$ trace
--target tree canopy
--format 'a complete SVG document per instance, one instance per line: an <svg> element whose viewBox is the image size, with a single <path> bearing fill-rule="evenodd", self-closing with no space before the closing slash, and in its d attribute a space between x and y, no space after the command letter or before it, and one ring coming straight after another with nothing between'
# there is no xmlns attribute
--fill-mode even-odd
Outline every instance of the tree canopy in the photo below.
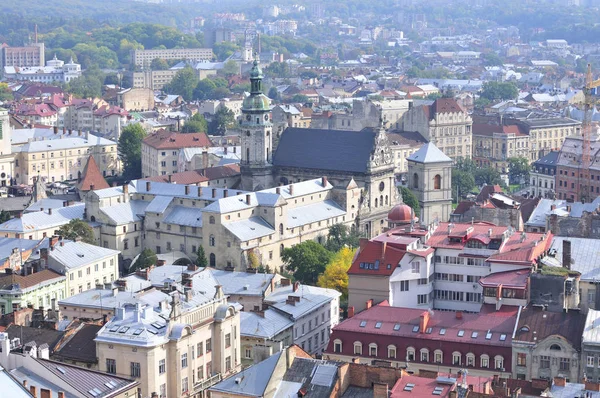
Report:
<svg viewBox="0 0 600 398"><path fill-rule="evenodd" d="M95 244L95 240L94 233L92 229L84 220L78 219L73 219L68 223L62 226L58 230L58 235L66 239L71 240L75 240L79 238L84 242L90 244Z"/></svg>
<svg viewBox="0 0 600 398"><path fill-rule="evenodd" d="M144 269L156 264L158 260L156 255L151 249L145 248L141 253L135 262L131 266L130 270L137 270Z"/></svg>
<svg viewBox="0 0 600 398"><path fill-rule="evenodd" d="M530 167L528 159L523 157L512 157L508 159L509 165L509 179L512 184L520 184L523 180L527 181L529 178L529 173Z"/></svg>
<svg viewBox="0 0 600 398"><path fill-rule="evenodd" d="M283 250L282 257L287 270L291 272L294 278L303 284L310 285L316 285L319 275L323 273L331 258L332 254L320 244L312 240L309 240Z"/></svg>
<svg viewBox="0 0 600 398"><path fill-rule="evenodd" d="M164 86L164 91L170 94L180 95L185 101L191 101L194 97L194 92L195 88L198 83L199 79L197 74L195 70L189 67L187 67L178 71L173 78L170 83Z"/></svg>
<svg viewBox="0 0 600 398"><path fill-rule="evenodd" d="M146 135L146 132L140 124L130 124L123 129L119 138L118 145L118 152L123 164L123 176L127 179L135 179L141 177L141 148L142 142Z"/></svg>
<svg viewBox="0 0 600 398"><path fill-rule="evenodd" d="M202 114L196 113L186 122L182 128L181 133L186 133L207 132L208 128L208 124L206 120Z"/></svg>
<svg viewBox="0 0 600 398"><path fill-rule="evenodd" d="M517 87L514 83L510 82L484 82L480 96L490 101L501 100L517 99L519 91Z"/></svg>
<svg viewBox="0 0 600 398"><path fill-rule="evenodd" d="M235 116L233 112L228 108L222 105L217 111L213 117L209 125L209 133L216 135L223 135L226 133L227 129L233 126L235 122Z"/></svg>
<svg viewBox="0 0 600 398"><path fill-rule="evenodd" d="M345 301L348 296L348 276L347 272L351 265L354 255L354 250L348 247L344 247L334 254L329 262L326 266L324 273L318 277L317 285L320 287L333 289L342 293L342 300Z"/></svg>
<svg viewBox="0 0 600 398"><path fill-rule="evenodd" d="M351 231L348 227L342 224L335 224L330 227L328 233L327 241L325 246L329 251L333 252L337 252L345 247L356 248L359 244L359 235L355 232Z"/></svg>
<svg viewBox="0 0 600 398"><path fill-rule="evenodd" d="M420 217L420 206L419 202L417 198L411 190L406 187L401 187L400 190L404 204L405 204L412 208L416 217Z"/></svg>
<svg viewBox="0 0 600 398"><path fill-rule="evenodd" d="M208 266L208 262L205 253L204 249L202 245L199 245L196 253L197 257L195 263L195 265L199 267L203 267L203 268Z"/></svg>

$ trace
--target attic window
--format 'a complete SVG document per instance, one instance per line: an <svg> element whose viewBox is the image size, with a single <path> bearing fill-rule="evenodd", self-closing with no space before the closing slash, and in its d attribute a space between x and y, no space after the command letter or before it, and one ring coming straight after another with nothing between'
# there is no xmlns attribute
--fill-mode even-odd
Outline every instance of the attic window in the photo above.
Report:
<svg viewBox="0 0 600 398"><path fill-rule="evenodd" d="M488 331L485 338L486 340L490 340L492 337L492 332Z"/></svg>
<svg viewBox="0 0 600 398"><path fill-rule="evenodd" d="M478 336L478 332L474 331L471 336L473 338L477 338Z"/></svg>
<svg viewBox="0 0 600 398"><path fill-rule="evenodd" d="M380 329L382 325L382 322L376 322L375 327L375 328Z"/></svg>
<svg viewBox="0 0 600 398"><path fill-rule="evenodd" d="M459 337L463 337L465 332L464 330L459 330L457 336Z"/></svg>
<svg viewBox="0 0 600 398"><path fill-rule="evenodd" d="M393 331L397 331L400 330L401 325L399 324L395 324L393 329L395 330Z"/></svg>
<svg viewBox="0 0 600 398"><path fill-rule="evenodd" d="M417 332L419 331L419 326L417 325L415 325L412 330L412 332L416 333Z"/></svg>
<svg viewBox="0 0 600 398"><path fill-rule="evenodd" d="M431 327L426 329L426 334L431 334L432 332L432 328Z"/></svg>
<svg viewBox="0 0 600 398"><path fill-rule="evenodd" d="M84 254L78 253L77 256L81 258L85 257L84 256Z"/></svg>
<svg viewBox="0 0 600 398"><path fill-rule="evenodd" d="M119 328L119 333L126 333L129 329L129 327L127 326L123 326L123 328L122 326L120 330Z"/></svg>
<svg viewBox="0 0 600 398"><path fill-rule="evenodd" d="M444 335L446 334L446 330L445 328L441 328L439 333L440 335Z"/></svg>
<svg viewBox="0 0 600 398"><path fill-rule="evenodd" d="M364 328L365 326L366 328L367 321L364 321L364 320L360 322L360 327Z"/></svg>
<svg viewBox="0 0 600 398"><path fill-rule="evenodd" d="M505 341L506 339L506 334L501 334L500 339L500 341Z"/></svg>
<svg viewBox="0 0 600 398"><path fill-rule="evenodd" d="M529 332L530 330L528 326L526 325L522 327L521 327L520 331L525 332Z"/></svg>

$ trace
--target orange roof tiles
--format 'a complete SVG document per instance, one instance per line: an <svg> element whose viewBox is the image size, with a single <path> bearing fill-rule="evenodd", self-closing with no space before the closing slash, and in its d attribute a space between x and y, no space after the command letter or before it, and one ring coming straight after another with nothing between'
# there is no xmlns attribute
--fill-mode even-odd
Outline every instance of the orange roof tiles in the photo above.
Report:
<svg viewBox="0 0 600 398"><path fill-rule="evenodd" d="M84 169L82 179L77 188L81 191L88 191L92 190L109 188L110 187L102 175L94 158L91 154Z"/></svg>
<svg viewBox="0 0 600 398"><path fill-rule="evenodd" d="M148 145L156 149L175 149L197 147L210 147L212 145L208 137L205 132L184 134L185 133L179 133L162 130L145 138L143 142Z"/></svg>

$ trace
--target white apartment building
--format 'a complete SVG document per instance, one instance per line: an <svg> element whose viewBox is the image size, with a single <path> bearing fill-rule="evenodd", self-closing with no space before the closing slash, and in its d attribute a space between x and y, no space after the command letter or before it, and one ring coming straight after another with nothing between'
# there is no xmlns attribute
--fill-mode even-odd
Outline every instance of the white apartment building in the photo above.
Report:
<svg viewBox="0 0 600 398"><path fill-rule="evenodd" d="M62 83L67 83L76 78L81 77L81 65L74 62L72 58L65 64L63 60L58 60L55 55L53 59L46 62L46 66L26 66L22 67L14 66L4 66L4 78L14 80L23 80L47 83L59 82Z"/></svg>
<svg viewBox="0 0 600 398"><path fill-rule="evenodd" d="M67 224L73 219L84 219L85 204L75 204L71 206L64 205L54 209L50 208L37 211L20 214L0 225L0 235L9 238L18 238L34 240L39 240L56 235L60 227Z"/></svg>
<svg viewBox="0 0 600 398"><path fill-rule="evenodd" d="M173 60L209 61L213 59L214 55L211 48L184 48L182 49L162 49L140 50L133 50L131 53L131 60L134 65L140 67L148 68L154 59Z"/></svg>
<svg viewBox="0 0 600 398"><path fill-rule="evenodd" d="M180 150L188 148L197 148L208 149L212 145L206 133L187 133L189 134L171 132L162 130L143 139L142 146L142 176L149 177L178 173L179 169L179 160Z"/></svg>
<svg viewBox="0 0 600 398"><path fill-rule="evenodd" d="M48 253L48 267L62 275L66 276L66 282L65 290L67 293L67 297L95 288L98 284L110 283L118 279L119 275L118 261L119 251L104 248L78 241L68 241L62 240L58 244L51 247Z"/></svg>

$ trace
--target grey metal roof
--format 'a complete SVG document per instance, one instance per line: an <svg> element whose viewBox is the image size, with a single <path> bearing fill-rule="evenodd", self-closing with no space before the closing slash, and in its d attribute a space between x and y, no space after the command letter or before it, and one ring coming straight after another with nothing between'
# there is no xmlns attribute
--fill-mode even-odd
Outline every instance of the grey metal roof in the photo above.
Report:
<svg viewBox="0 0 600 398"><path fill-rule="evenodd" d="M590 308L587 315L585 325L582 336L582 344L600 344L600 311L595 310Z"/></svg>
<svg viewBox="0 0 600 398"><path fill-rule="evenodd" d="M350 131L317 129L287 128L282 134L273 159L273 165L280 167L289 167L307 169L315 169L357 173L366 173L371 154L375 147L376 132L372 129L365 129L361 131Z"/></svg>
<svg viewBox="0 0 600 398"><path fill-rule="evenodd" d="M141 216L144 216L147 208L150 202L139 200L132 200L125 203L100 208L101 211L113 221L117 225L141 221Z"/></svg>
<svg viewBox="0 0 600 398"><path fill-rule="evenodd" d="M199 274L206 272L211 273L215 280L222 286L223 290L226 295L243 295L247 296L252 295L262 297L266 289L270 287L270 283L275 274L259 273L253 274L253 273L230 271L219 270L211 268L207 268Z"/></svg>
<svg viewBox="0 0 600 398"><path fill-rule="evenodd" d="M39 211L42 209L46 209L50 208L55 209L63 207L65 201L62 199L44 198L32 204L24 210L28 212ZM82 204L82 202L76 202L72 204Z"/></svg>
<svg viewBox="0 0 600 398"><path fill-rule="evenodd" d="M571 241L571 259L572 257L571 269L581 273L581 281L589 281L600 280L600 239L565 237L559 237L555 236L552 241L549 251L556 251L555 257L547 256L540 261L545 264L555 266L562 266L562 255L563 241L567 240Z"/></svg>
<svg viewBox="0 0 600 398"><path fill-rule="evenodd" d="M298 290L295 293L292 286L283 286L275 289L275 292L265 298L265 302L269 303L275 308L290 315L296 320L338 297L341 296L341 293L332 289L323 288L305 285L300 285ZM293 296L300 297L300 301L295 303L295 305L286 303L288 296Z"/></svg>
<svg viewBox="0 0 600 398"><path fill-rule="evenodd" d="M48 210L27 213L23 214L21 218L14 218L0 225L0 232L25 233L52 228L57 228L66 224L73 219L82 219L85 206L84 204L78 204L76 205L53 209L52 214L49 214Z"/></svg>
<svg viewBox="0 0 600 398"><path fill-rule="evenodd" d="M174 199L174 197L164 196L156 196L150 203L146 208L146 212L155 213L163 213Z"/></svg>
<svg viewBox="0 0 600 398"><path fill-rule="evenodd" d="M530 128L541 128L554 127L565 126L580 125L581 123L579 121L564 117L558 118L540 118L524 119L520 121Z"/></svg>
<svg viewBox="0 0 600 398"><path fill-rule="evenodd" d="M252 217L248 219L224 224L222 225L240 240L243 242L274 234L275 230L270 224L260 217Z"/></svg>
<svg viewBox="0 0 600 398"><path fill-rule="evenodd" d="M13 249L21 250L21 252L25 252L34 248L42 242L39 240L20 239L12 238L0 238L0 262L8 257L12 253Z"/></svg>
<svg viewBox="0 0 600 398"><path fill-rule="evenodd" d="M284 315L274 310L268 309L264 311L264 317L254 312L250 312L246 311L240 312L240 335L243 337L250 337L272 339L279 334L294 325L294 322Z"/></svg>
<svg viewBox="0 0 600 398"><path fill-rule="evenodd" d="M438 148L433 143L429 142L421 147L421 148L409 156L406 160L413 161L419 163L428 163L449 162L453 160L446 155Z"/></svg>
<svg viewBox="0 0 600 398"><path fill-rule="evenodd" d="M270 380L273 375L276 366L281 356L283 351L279 351L265 360L246 369L226 379L210 388L209 391L220 392L234 394L238 394L250 397L262 397Z"/></svg>
<svg viewBox="0 0 600 398"><path fill-rule="evenodd" d="M165 217L164 222L168 224L174 224L186 226L197 227L202 227L202 209L196 208L192 208L180 206L175 206L169 214Z"/></svg>
<svg viewBox="0 0 600 398"><path fill-rule="evenodd" d="M347 213L337 204L331 200L325 200L325 201L289 209L287 213L287 224L288 228L293 228L328 219L335 217L341 217Z"/></svg>
<svg viewBox="0 0 600 398"><path fill-rule="evenodd" d="M531 214L529 218L525 224L530 227L545 227L547 217L552 211L551 207L554 205L557 209L560 208L566 207L566 201L562 200L555 200L543 198L538 203L538 204Z"/></svg>
<svg viewBox="0 0 600 398"><path fill-rule="evenodd" d="M82 242L67 241L63 240L59 244L54 246L54 250L49 251L49 257L61 264L67 269L72 269L91 264L112 256L118 255L120 251L110 249Z"/></svg>
<svg viewBox="0 0 600 398"><path fill-rule="evenodd" d="M4 368L0 367L0 385L2 385L3 394L6 394L7 397L16 398L32 398L28 390L24 388L22 384L10 375Z"/></svg>

